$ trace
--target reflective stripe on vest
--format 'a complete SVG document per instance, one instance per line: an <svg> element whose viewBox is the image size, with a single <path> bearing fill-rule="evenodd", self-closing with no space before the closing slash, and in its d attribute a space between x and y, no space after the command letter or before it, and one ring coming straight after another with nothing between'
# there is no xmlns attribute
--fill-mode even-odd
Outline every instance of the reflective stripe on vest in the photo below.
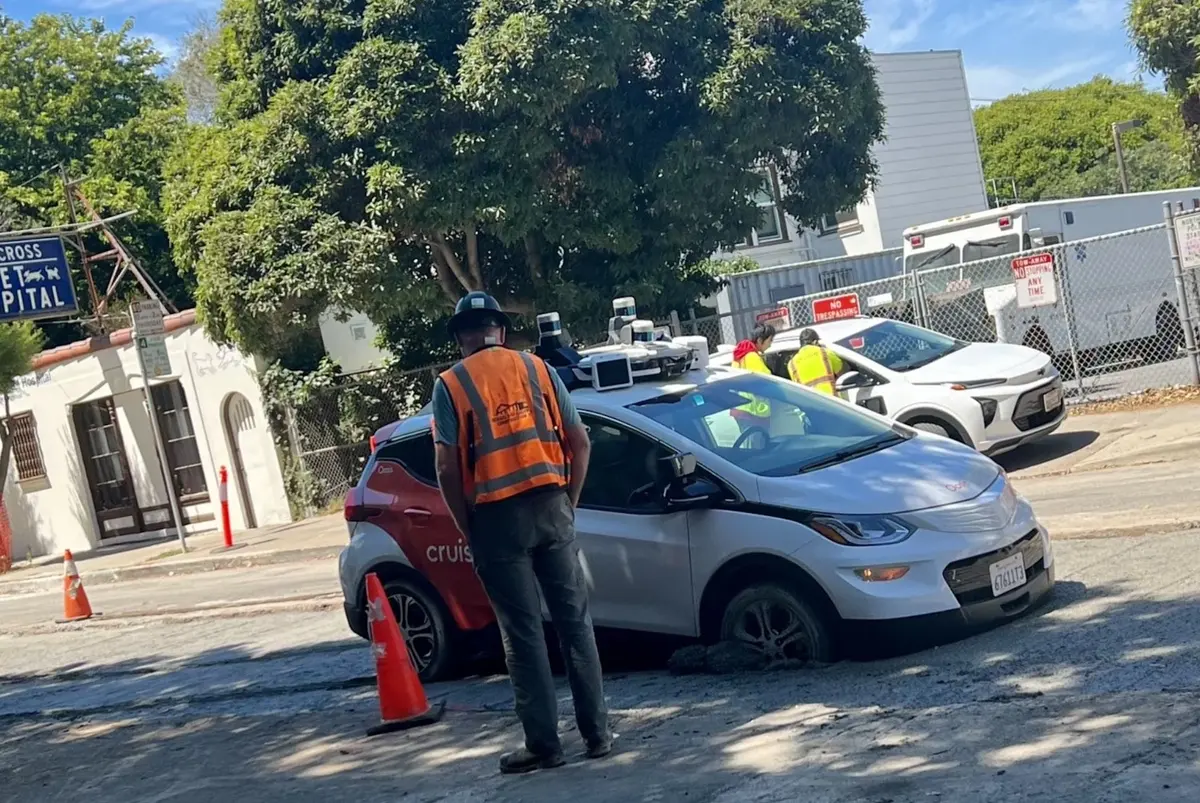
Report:
<svg viewBox="0 0 1200 803"><path fill-rule="evenodd" d="M562 424L552 382L544 362L531 355L503 348L489 348L475 354L441 374L441 378L452 399L459 424L459 452L465 491L469 503L480 504L500 501L539 487L566 484L568 473L567 461L561 438Z"/></svg>
<svg viewBox="0 0 1200 803"><path fill-rule="evenodd" d="M771 413L769 402L758 398L751 394L744 392L738 392L738 394L749 400L747 404L739 406L735 410L757 418L770 418ZM757 372L755 368L749 367L744 364L743 360L734 360L733 367L744 370L748 370Z"/></svg>
<svg viewBox="0 0 1200 803"><path fill-rule="evenodd" d="M829 395L836 395L836 378L826 351L823 347L810 345L802 348L793 359L789 365L789 372L793 381Z"/></svg>

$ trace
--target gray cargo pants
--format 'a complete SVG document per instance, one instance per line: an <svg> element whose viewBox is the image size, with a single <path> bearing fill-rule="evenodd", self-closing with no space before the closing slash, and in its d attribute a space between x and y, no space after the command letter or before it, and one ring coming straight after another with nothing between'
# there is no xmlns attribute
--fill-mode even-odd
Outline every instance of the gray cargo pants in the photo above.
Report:
<svg viewBox="0 0 1200 803"><path fill-rule="evenodd" d="M524 728L527 749L540 756L562 752L558 731L558 703L545 640L538 590L539 584L561 645L580 733L589 746L609 739L608 716L603 693L601 668L588 606L588 592L575 540L574 510L565 491L557 490L535 491L475 509L470 518L470 541L475 569L492 604L500 628L518 716Z"/></svg>

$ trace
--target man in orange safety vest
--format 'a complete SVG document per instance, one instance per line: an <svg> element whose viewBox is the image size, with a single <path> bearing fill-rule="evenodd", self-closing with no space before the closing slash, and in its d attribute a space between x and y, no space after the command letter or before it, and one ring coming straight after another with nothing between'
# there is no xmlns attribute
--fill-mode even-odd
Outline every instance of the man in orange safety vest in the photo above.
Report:
<svg viewBox="0 0 1200 803"><path fill-rule="evenodd" d="M543 631L539 586L559 638L574 700L576 720L590 758L602 758L613 750L600 666L588 604L588 592L575 539L575 511L587 472L591 446L589 436L562 380L540 357L504 347L509 320L491 295L474 291L459 301L449 327L465 358L441 374L434 387L432 402L438 483L456 525L470 543L475 570L492 604L501 631L517 713L525 733L525 747L501 758L501 773L512 774L562 766L565 762L558 730L557 696Z"/></svg>

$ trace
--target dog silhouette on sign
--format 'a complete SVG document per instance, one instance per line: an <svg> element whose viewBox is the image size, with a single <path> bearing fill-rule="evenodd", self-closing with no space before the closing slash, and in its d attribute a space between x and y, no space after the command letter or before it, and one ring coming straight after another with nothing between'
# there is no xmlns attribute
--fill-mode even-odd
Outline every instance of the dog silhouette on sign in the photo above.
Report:
<svg viewBox="0 0 1200 803"><path fill-rule="evenodd" d="M48 280L60 280L60 272L58 268L48 268L46 272Z"/></svg>
<svg viewBox="0 0 1200 803"><path fill-rule="evenodd" d="M44 281L45 277L41 270L28 270L23 272L23 280L25 284L32 281Z"/></svg>

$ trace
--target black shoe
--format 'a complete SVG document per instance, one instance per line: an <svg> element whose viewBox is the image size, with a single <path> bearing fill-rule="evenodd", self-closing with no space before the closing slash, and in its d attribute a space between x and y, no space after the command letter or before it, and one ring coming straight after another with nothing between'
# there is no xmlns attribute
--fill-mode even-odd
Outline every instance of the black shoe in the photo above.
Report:
<svg viewBox="0 0 1200 803"><path fill-rule="evenodd" d="M614 745L615 733L605 739L588 745L585 754L586 758L594 760L603 758L611 754Z"/></svg>
<svg viewBox="0 0 1200 803"><path fill-rule="evenodd" d="M523 748L512 753L503 756L500 761L500 770L502 774L523 774L532 772L542 769L551 769L563 766L566 762L561 751L548 755L539 755Z"/></svg>

